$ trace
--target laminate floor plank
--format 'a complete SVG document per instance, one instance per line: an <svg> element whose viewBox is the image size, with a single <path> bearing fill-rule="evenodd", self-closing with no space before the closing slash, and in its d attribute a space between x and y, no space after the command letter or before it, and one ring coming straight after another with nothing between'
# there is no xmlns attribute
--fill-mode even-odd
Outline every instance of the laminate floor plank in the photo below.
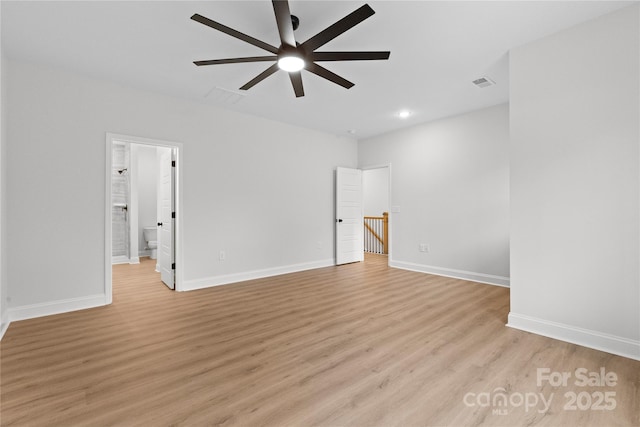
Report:
<svg viewBox="0 0 640 427"><path fill-rule="evenodd" d="M367 255L365 262L325 268L182 293L171 291L161 283L153 260L143 258L141 264L113 266L113 305L12 323L0 345L0 425L37 426L111 425L358 426L471 426L483 425L596 426L640 426L640 362L504 327L509 309L509 289L389 268L385 256ZM576 368L593 374L603 369L618 376L616 386L576 386ZM567 384L554 387L547 380L538 385L538 369L572 375ZM607 405L599 401L607 393Z"/></svg>

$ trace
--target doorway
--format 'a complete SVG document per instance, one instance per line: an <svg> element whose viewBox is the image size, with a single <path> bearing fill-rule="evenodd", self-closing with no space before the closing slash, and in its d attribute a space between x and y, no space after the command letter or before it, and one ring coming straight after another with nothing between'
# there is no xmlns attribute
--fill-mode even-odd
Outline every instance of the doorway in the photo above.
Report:
<svg viewBox="0 0 640 427"><path fill-rule="evenodd" d="M391 196L391 165L369 167L362 169L355 169L340 167L336 169L335 193L336 223L335 231L336 255L336 266L365 260L365 253L371 253L384 256L388 265L391 261L391 216L389 212ZM376 253L368 249L367 242L372 243L372 247L385 249ZM374 223L367 219L379 220L381 226L376 230Z"/></svg>
<svg viewBox="0 0 640 427"><path fill-rule="evenodd" d="M182 171L181 164L182 144L174 142L107 133L106 138L106 190L105 213L105 292L107 303L113 302L112 265L117 263L138 264L141 256L150 258L163 283L172 289L181 290L182 280L182 224L180 212L182 211Z"/></svg>
<svg viewBox="0 0 640 427"><path fill-rule="evenodd" d="M362 176L364 228L364 250L365 254L382 255L390 259L391 245L391 238L390 203L391 197L390 174L390 165L363 168Z"/></svg>

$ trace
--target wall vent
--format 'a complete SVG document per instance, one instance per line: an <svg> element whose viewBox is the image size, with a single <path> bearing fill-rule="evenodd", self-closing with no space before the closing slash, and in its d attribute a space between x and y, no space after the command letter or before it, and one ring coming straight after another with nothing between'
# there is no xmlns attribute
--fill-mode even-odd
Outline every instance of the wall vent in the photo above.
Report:
<svg viewBox="0 0 640 427"><path fill-rule="evenodd" d="M229 105L237 104L245 98L247 94L223 88L216 86L209 91L205 94L205 98L210 99L219 103Z"/></svg>
<svg viewBox="0 0 640 427"><path fill-rule="evenodd" d="M491 86L495 84L495 82L489 78L487 77L482 77L477 79L472 82L475 85L480 88L483 88Z"/></svg>

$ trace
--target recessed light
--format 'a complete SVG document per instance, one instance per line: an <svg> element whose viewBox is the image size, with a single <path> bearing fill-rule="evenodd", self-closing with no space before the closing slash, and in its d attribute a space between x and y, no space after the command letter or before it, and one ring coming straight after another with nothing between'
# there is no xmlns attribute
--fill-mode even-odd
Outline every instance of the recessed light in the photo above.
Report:
<svg viewBox="0 0 640 427"><path fill-rule="evenodd" d="M412 114L411 111L407 110L402 110L397 114L399 118L403 119L407 119Z"/></svg>

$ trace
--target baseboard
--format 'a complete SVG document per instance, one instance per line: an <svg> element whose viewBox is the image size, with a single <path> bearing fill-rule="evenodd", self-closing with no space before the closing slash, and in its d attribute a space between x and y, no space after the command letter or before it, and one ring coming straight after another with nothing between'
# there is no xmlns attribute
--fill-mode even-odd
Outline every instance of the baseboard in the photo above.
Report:
<svg viewBox="0 0 640 427"><path fill-rule="evenodd" d="M536 318L511 312L509 313L507 326L524 331L533 333L555 339L602 351L636 360L640 360L640 341L633 340L600 332Z"/></svg>
<svg viewBox="0 0 640 427"><path fill-rule="evenodd" d="M1 341L10 324L10 322L8 312L4 311L2 315L2 319L0 319L0 339Z"/></svg>
<svg viewBox="0 0 640 427"><path fill-rule="evenodd" d="M88 296L56 301L22 306L9 308L9 319L11 322L57 314L74 311L97 307L106 305L106 301L105 294Z"/></svg>
<svg viewBox="0 0 640 427"><path fill-rule="evenodd" d="M125 256L118 256L116 257L112 257L112 265L125 264L138 264L141 262L140 261L139 257L133 257L129 258Z"/></svg>
<svg viewBox="0 0 640 427"><path fill-rule="evenodd" d="M327 267L335 265L335 259L325 260L291 265L251 271L247 272L216 276L209 277L201 279L183 281L180 291L187 291L206 288L257 279L269 277L291 273L308 270Z"/></svg>
<svg viewBox="0 0 640 427"><path fill-rule="evenodd" d="M505 287L509 287L510 283L510 278L506 277L466 271L426 265L399 261L390 260L389 265L390 267L413 271L430 274L466 280L487 284Z"/></svg>

